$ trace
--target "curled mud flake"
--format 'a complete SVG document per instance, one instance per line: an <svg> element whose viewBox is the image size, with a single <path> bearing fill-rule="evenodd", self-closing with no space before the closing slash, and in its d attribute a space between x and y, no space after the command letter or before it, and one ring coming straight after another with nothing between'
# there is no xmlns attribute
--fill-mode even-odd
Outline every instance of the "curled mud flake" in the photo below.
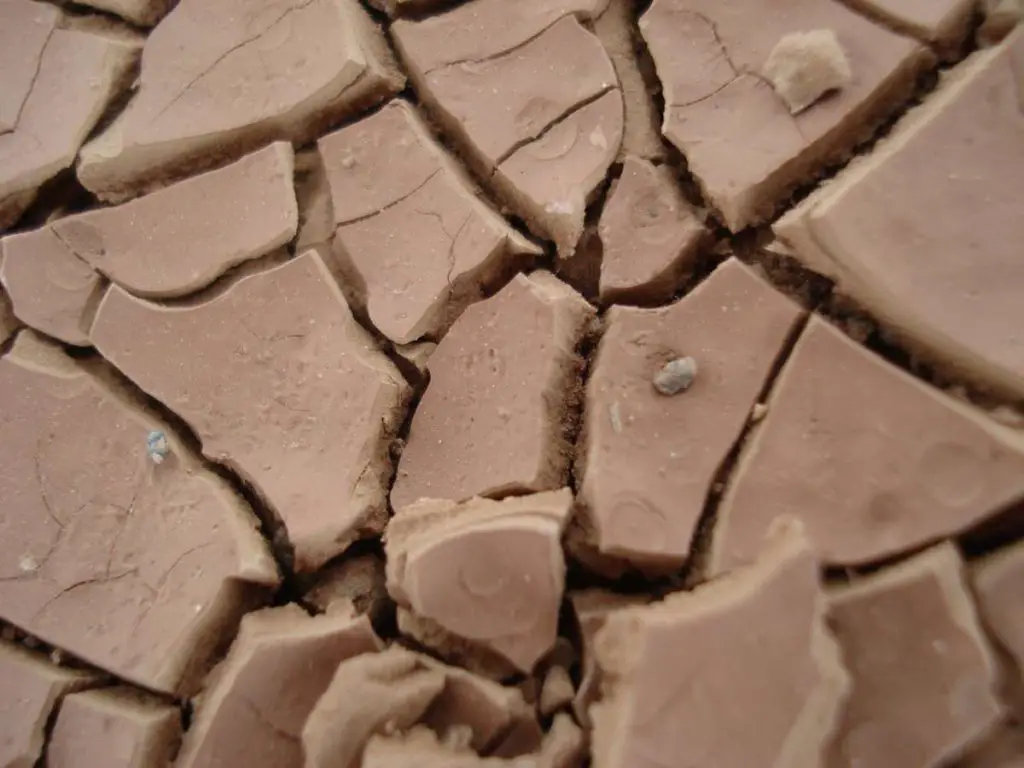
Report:
<svg viewBox="0 0 1024 768"><path fill-rule="evenodd" d="M662 395L673 396L685 391L691 386L697 375L698 368L695 358L687 356L669 361L655 376L652 383L655 389Z"/></svg>
<svg viewBox="0 0 1024 768"><path fill-rule="evenodd" d="M850 65L845 52L833 31L828 28L785 35L774 47L765 64L763 73L793 115L798 114L814 104L828 93L841 89L851 82L852 76Z"/></svg>
<svg viewBox="0 0 1024 768"><path fill-rule="evenodd" d="M150 432L147 437L147 454L154 464L161 465L169 453L170 449L166 436L162 431L155 430Z"/></svg>

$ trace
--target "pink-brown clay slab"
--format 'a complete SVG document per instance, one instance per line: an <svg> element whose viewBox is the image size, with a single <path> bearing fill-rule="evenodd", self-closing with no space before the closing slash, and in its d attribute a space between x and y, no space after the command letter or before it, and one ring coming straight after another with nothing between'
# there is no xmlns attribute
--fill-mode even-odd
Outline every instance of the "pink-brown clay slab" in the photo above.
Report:
<svg viewBox="0 0 1024 768"><path fill-rule="evenodd" d="M640 19L640 28L655 63L663 89L665 108L662 130L667 139L681 151L709 201L730 229L737 231L768 218L794 186L806 182L830 162L845 157L858 142L868 138L872 126L894 110L912 90L917 72L931 61L924 47L860 16L834 0L791 0L769 4L756 0L655 0ZM831 30L838 38L853 73L852 83L794 117L762 73L772 49L788 34L819 29Z"/></svg>
<svg viewBox="0 0 1024 768"><path fill-rule="evenodd" d="M306 765L301 732L315 705L327 689L339 664L352 657L375 652L382 646L365 616L357 618L341 613L312 617L293 604L247 614L226 659L215 669L196 708L195 720L186 735L175 765L179 768L219 768L229 766L249 766L253 768L302 768Z"/></svg>
<svg viewBox="0 0 1024 768"><path fill-rule="evenodd" d="M710 569L721 573L753 557L775 518L792 515L802 520L820 559L831 565L852 565L876 561L972 527L1024 496L1024 436L996 424L979 411L928 386L862 348L825 321L812 318L775 383L766 414L741 455L722 500L713 536Z"/></svg>
<svg viewBox="0 0 1024 768"><path fill-rule="evenodd" d="M4 93L5 113L12 116L16 104L21 104L13 124L0 131L0 232L16 221L33 200L39 186L74 163L77 152L110 103L128 86L127 76L138 56L140 44L134 37L55 27L57 21L44 4L22 0L4 0L0 10L0 49L5 57L11 52L20 64L9 67L6 58L0 61L0 92ZM27 93L23 94L25 65L33 72ZM34 55L35 44L43 30L47 35L42 50Z"/></svg>
<svg viewBox="0 0 1024 768"><path fill-rule="evenodd" d="M623 94L624 108L624 125L620 157L634 156L651 161L664 158L666 151L660 135L659 117L641 70L641 62L634 36L635 22L635 7L631 0L610 0L607 7L593 23L594 30L604 46L612 62Z"/></svg>
<svg viewBox="0 0 1024 768"><path fill-rule="evenodd" d="M46 765L50 768L90 768L97 766L108 768L168 768L180 742L181 732L181 712L176 706L147 697L130 688L122 687L71 694L64 699L46 749Z"/></svg>
<svg viewBox="0 0 1024 768"><path fill-rule="evenodd" d="M217 646L233 628L255 585L277 585L276 569L250 511L219 478L201 467L167 427L129 399L108 377L93 374L29 332L23 332L0 364L0 466L0 494L6 501L0 524L0 617L43 639L129 681L169 694L193 687ZM161 434L168 450L159 465L147 455L147 439L153 431Z"/></svg>
<svg viewBox="0 0 1024 768"><path fill-rule="evenodd" d="M99 684L102 680L95 674L58 667L48 662L44 656L26 650L7 641L0 641L0 677L3 681L4 695L0 700L0 764L8 768L33 768L41 756L47 736L48 722L63 697L69 693Z"/></svg>
<svg viewBox="0 0 1024 768"><path fill-rule="evenodd" d="M969 0L853 0L851 7L904 34L911 35L927 43L934 45L946 56L955 56L969 32L977 4Z"/></svg>
<svg viewBox="0 0 1024 768"><path fill-rule="evenodd" d="M365 744L374 733L407 730L417 723L445 686L445 676L441 671L424 667L416 653L396 645L378 654L365 654L343 661L338 667L324 692L309 715L302 732L302 744L306 768L359 768Z"/></svg>
<svg viewBox="0 0 1024 768"><path fill-rule="evenodd" d="M584 436L577 476L582 478L579 495L598 551L641 567L678 568L688 559L694 532L703 511L712 482L747 421L776 360L802 313L799 307L736 259L729 259L684 299L666 308L640 309L615 306L606 315L605 329L587 386ZM659 392L652 383L667 363L688 357L695 359L698 373L688 390L669 397Z"/></svg>
<svg viewBox="0 0 1024 768"><path fill-rule="evenodd" d="M213 299L191 306L165 307L138 299L114 286L100 305L90 338L101 353L139 386L187 421L202 441L205 456L234 468L259 491L282 519L295 552L297 570L312 570L343 551L356 539L382 528L386 518L386 486L392 470L387 450L402 418L409 385L354 319L332 277L316 252L310 251L278 267L247 276Z"/></svg>
<svg viewBox="0 0 1024 768"><path fill-rule="evenodd" d="M850 686L837 646L825 624L826 602L812 548L797 526L786 526L775 534L756 564L697 588L694 592L672 594L657 604L613 611L595 638L603 698L589 709L593 720L592 751L594 768L683 765L746 768L750 766L820 766L820 757L837 721Z"/></svg>
<svg viewBox="0 0 1024 768"><path fill-rule="evenodd" d="M573 393L581 363L574 349L595 312L577 293L547 272L535 272L528 276L520 275L494 297L469 307L443 338L428 363L431 379L412 421L391 494L392 507L397 511L421 498L460 500L499 493L551 490L564 485L568 464L568 449L563 431L568 399Z"/></svg>
<svg viewBox="0 0 1024 768"><path fill-rule="evenodd" d="M997 665L978 622L962 572L962 562L953 544L943 544L830 594L830 618L854 684L843 715L841 727L824 764L832 768L851 768L864 765L892 768L947 765L999 721L1003 709L996 695Z"/></svg>
<svg viewBox="0 0 1024 768"><path fill-rule="evenodd" d="M399 22L393 27L396 43L425 104L462 149L467 160L481 175L495 175L494 184L537 234L555 241L563 257L571 256L582 233L585 208L618 153L623 133L623 104L615 70L600 41L568 11L583 9L566 2L551 4L526 3L517 11L489 0L466 4L446 14L419 22ZM451 52L447 56L433 53L428 41L461 20L481 29L470 39L453 33L454 42L437 49ZM464 39L468 58L450 51ZM592 12L603 9L606 3L590 4Z"/></svg>
<svg viewBox="0 0 1024 768"><path fill-rule="evenodd" d="M599 231L602 247L600 278L600 296L604 303L654 303L668 301L680 287L683 279L692 269L699 246L708 233L694 210L683 198L668 168L654 166L638 156L627 156L619 179L614 182L600 218Z"/></svg>
<svg viewBox="0 0 1024 768"><path fill-rule="evenodd" d="M115 121L83 149L77 175L85 187L105 199L122 198L158 181L160 177L213 163L218 157L239 155L272 140L290 140L298 145L320 134L324 126L401 89L404 79L394 66L380 31L357 0L224 0L212 4L202 0L181 0L148 37L136 94Z"/></svg>
<svg viewBox="0 0 1024 768"><path fill-rule="evenodd" d="M0 281L10 298L15 316L24 323L58 340L77 346L89 346L89 330L96 307L106 288L104 279L51 230L45 228L20 234L10 235L0 240Z"/></svg>
<svg viewBox="0 0 1024 768"><path fill-rule="evenodd" d="M518 49L563 17L575 16L582 20L591 21L601 14L608 5L608 0L521 0L512 4L501 0L473 0L422 19L396 21L391 28L401 52L426 74L455 64L481 62L498 54Z"/></svg>
<svg viewBox="0 0 1024 768"><path fill-rule="evenodd" d="M972 580L980 615L1003 649L1008 652L1020 671L1024 671L1024 592L1020 589L1024 579L1024 546L1018 542L988 555L972 565Z"/></svg>
<svg viewBox="0 0 1024 768"><path fill-rule="evenodd" d="M297 234L298 214L292 182L295 156L290 145L278 142L228 166L202 174L122 205L96 210L55 220L47 228L80 260L130 292L143 297L173 297L188 294L206 286L235 265L268 253L290 241Z"/></svg>
<svg viewBox="0 0 1024 768"><path fill-rule="evenodd" d="M494 287L541 251L516 232L496 213L478 199L464 174L431 136L427 127L407 102L397 99L375 114L321 139L319 144L332 194L336 227L334 253L347 285L376 328L396 343L405 344L425 336L439 337L469 303L481 298L485 289Z"/></svg>
<svg viewBox="0 0 1024 768"><path fill-rule="evenodd" d="M775 227L777 233L809 267L835 278L842 292L847 293L899 333L912 347L921 348L960 373L1019 398L1024 395L1024 345L1021 340L1024 309L1017 288L1024 275L1017 245L1024 236L1024 221L1019 214L1019 184L1024 171L1024 122L1021 118L1021 90L1024 79L1024 33L1017 33L998 47L977 54L946 74L938 91L899 123L893 135L872 154L785 216Z"/></svg>
<svg viewBox="0 0 1024 768"><path fill-rule="evenodd" d="M47 43L60 21L61 13L57 8L46 3L21 0L0 0L0 79L0 136L16 129L22 110L35 81Z"/></svg>
<svg viewBox="0 0 1024 768"><path fill-rule="evenodd" d="M388 590L400 605L458 638L498 654L522 672L529 673L544 654L554 646L566 568L559 539L570 514L571 493L564 489L553 492L513 497L500 501L476 498L460 504L426 499L400 509L387 529L386 542ZM430 637L419 637L420 642L431 645Z"/></svg>

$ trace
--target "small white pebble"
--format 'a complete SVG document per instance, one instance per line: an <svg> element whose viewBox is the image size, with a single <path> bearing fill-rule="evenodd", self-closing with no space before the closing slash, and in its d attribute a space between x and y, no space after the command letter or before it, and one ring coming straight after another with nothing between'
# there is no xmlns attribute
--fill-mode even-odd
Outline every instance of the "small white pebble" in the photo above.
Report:
<svg viewBox="0 0 1024 768"><path fill-rule="evenodd" d="M622 423L620 407L619 403L616 400L609 408L609 416L612 428L615 433L618 434L622 432Z"/></svg>
<svg viewBox="0 0 1024 768"><path fill-rule="evenodd" d="M39 567L39 565L35 558L30 555L23 555L19 562L19 569L24 573L33 573L37 571Z"/></svg>
<svg viewBox="0 0 1024 768"><path fill-rule="evenodd" d="M768 406L762 403L756 403L751 412L751 423L758 423L764 418L768 411Z"/></svg>
<svg viewBox="0 0 1024 768"><path fill-rule="evenodd" d="M657 392L663 395L672 396L680 393L688 389L696 378L698 367L695 359L688 356L671 360L655 375L652 383Z"/></svg>

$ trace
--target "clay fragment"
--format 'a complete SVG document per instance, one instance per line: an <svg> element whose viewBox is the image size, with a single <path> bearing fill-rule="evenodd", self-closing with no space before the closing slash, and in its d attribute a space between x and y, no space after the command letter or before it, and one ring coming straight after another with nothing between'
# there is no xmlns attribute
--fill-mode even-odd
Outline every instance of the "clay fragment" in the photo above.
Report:
<svg viewBox="0 0 1024 768"><path fill-rule="evenodd" d="M899 122L891 135L877 149L788 213L775 225L776 235L809 267L832 278L842 292L867 309L914 350L939 361L961 376L1017 398L1024 396L1024 361L1018 331L1024 321L1024 306L1015 287L1024 279L1024 267L1013 244L1024 237L1024 222L1015 203L1024 169L1024 155L1021 151L1021 58L1024 54L1024 34L1015 34L998 47L977 53L945 74L937 91ZM979 198L987 201L967 221L954 214Z"/></svg>
<svg viewBox="0 0 1024 768"><path fill-rule="evenodd" d="M575 698L576 690L568 671L565 666L553 665L545 674L538 702L538 710L542 716L549 717L558 711L569 706Z"/></svg>
<svg viewBox="0 0 1024 768"><path fill-rule="evenodd" d="M852 74L847 56L833 31L828 28L806 32L792 33L783 37L772 50L762 71L794 115L803 111L826 95L846 87L852 81Z"/></svg>
<svg viewBox="0 0 1024 768"><path fill-rule="evenodd" d="M439 338L466 307L503 283L519 268L538 256L541 250L528 241L478 198L466 175L432 137L429 130L407 101L395 100L375 114L320 139L319 146L333 200L335 261L341 272L350 300L384 335L402 345L424 337Z"/></svg>
<svg viewBox="0 0 1024 768"><path fill-rule="evenodd" d="M623 132L623 102L614 68L599 40L570 13L584 3L563 2L542 4L536 1L510 4L490 1L463 4L448 12L422 21L397 21L391 31L424 103L448 134L459 144L470 164L480 175L493 176L492 182L537 235L554 240L562 257L571 257L582 234L585 209L619 151ZM592 14L604 9L606 2L589 2ZM431 44L445 34L443 43Z"/></svg>
<svg viewBox="0 0 1024 768"><path fill-rule="evenodd" d="M8 339L19 329L20 323L13 313L9 297L0 286L0 345L5 344ZM2 277L2 262L0 262L0 277ZM2 246L0 246L0 260L2 260Z"/></svg>
<svg viewBox="0 0 1024 768"><path fill-rule="evenodd" d="M662 133L683 154L709 202L733 233L769 218L794 190L830 164L844 159L914 90L917 74L932 63L933 57L922 44L889 31L833 0L794 0L782 13L775 5L757 0L655 0L638 22L661 81L665 105ZM780 39L810 30L831 30L847 55L853 79L840 91L796 115L768 81L774 78L764 69ZM803 96L792 98L796 108L810 102ZM829 79L824 84L836 86L841 80Z"/></svg>
<svg viewBox="0 0 1024 768"><path fill-rule="evenodd" d="M146 297L173 297L188 294L208 285L232 267L268 253L288 243L296 234L298 213L293 188L294 153L287 143L275 143L230 165L188 179L122 205L57 219L47 227L78 259L135 295Z"/></svg>
<svg viewBox="0 0 1024 768"><path fill-rule="evenodd" d="M10 768L30 768L37 764L43 750L48 720L66 694L100 684L102 679L95 674L52 665L43 656L6 641L0 641L0 677L3 681L5 695L0 700L0 765Z"/></svg>
<svg viewBox="0 0 1024 768"><path fill-rule="evenodd" d="M573 713L577 721L588 728L592 725L589 713L590 706L600 698L600 670L597 664L596 653L594 645L597 634L604 625L609 616L619 609L645 605L651 600L646 596L623 595L598 589L590 589L568 594L580 628L582 643L582 675L580 684L573 701Z"/></svg>
<svg viewBox="0 0 1024 768"><path fill-rule="evenodd" d="M834 768L869 765L881 768L948 764L999 721L1003 710L996 694L998 673L996 663L979 624L963 577L961 560L953 544L943 544L830 594L830 619L854 683L842 717L841 729L830 749L827 765Z"/></svg>
<svg viewBox="0 0 1024 768"><path fill-rule="evenodd" d="M461 500L477 496L549 490L564 486L568 467L568 448L563 430L581 362L574 350L595 312L580 296L549 273L540 271L518 276L496 296L469 307L441 341L429 362L430 382L414 416L390 498L396 512L421 498Z"/></svg>
<svg viewBox="0 0 1024 768"><path fill-rule="evenodd" d="M12 350L0 360L0 457L0 496L9 500L0 527L0 616L26 631L128 681L166 693L189 692L236 623L241 612L262 592L255 587L277 585L276 568L251 512L221 480L200 466L169 428L133 402L99 370L94 374L30 332L21 332ZM167 461L155 466L146 455L146 436L155 429L164 432L172 448Z"/></svg>
<svg viewBox="0 0 1024 768"><path fill-rule="evenodd" d="M387 596L385 582L385 567L383 559L375 554L367 554L350 558L346 557L319 570L311 587L303 597L303 602L321 612L330 612L334 610L349 610L350 605L358 614L368 614L372 620L383 610Z"/></svg>
<svg viewBox="0 0 1024 768"><path fill-rule="evenodd" d="M851 6L863 13L874 18L901 33L913 36L937 48L944 58L948 59L957 57L972 25L977 4L971 0L852 0Z"/></svg>
<svg viewBox="0 0 1024 768"><path fill-rule="evenodd" d="M74 163L77 152L110 103L130 84L127 79L142 46L137 36L59 27L62 14L47 4L20 0L0 0L0 103L0 232L15 222L34 200L38 187Z"/></svg>
<svg viewBox="0 0 1024 768"><path fill-rule="evenodd" d="M463 503L424 499L398 510L385 535L389 594L402 606L458 638L496 653L526 674L554 644L566 569L559 539L569 515L572 498L567 488L560 491L508 498L502 501L475 498ZM416 639L445 653L437 638L420 636Z"/></svg>
<svg viewBox="0 0 1024 768"><path fill-rule="evenodd" d="M567 715L559 714L537 751L527 756L513 758L481 757L466 748L440 741L432 731L422 727L416 728L407 733L386 736L378 735L370 739L364 754L363 768L484 768L521 768L526 765L532 768L578 768L584 755L585 740L583 734Z"/></svg>
<svg viewBox="0 0 1024 768"><path fill-rule="evenodd" d="M821 561L836 566L870 563L973 527L1024 496L1024 436L995 423L982 412L932 388L863 349L826 322L813 316L777 379L768 401L769 409L741 455L719 507L708 566L718 574L752 558L775 518L792 515L801 519Z"/></svg>
<svg viewBox="0 0 1024 768"><path fill-rule="evenodd" d="M663 159L666 153L660 136L659 119L646 83L641 72L634 32L635 28L634 5L630 0L610 0L607 7L593 23L594 31L604 46L614 67L623 94L624 110L624 125L620 159L625 159L632 156L649 161Z"/></svg>
<svg viewBox="0 0 1024 768"><path fill-rule="evenodd" d="M992 45L996 44L1010 34L1013 30L1024 18L1024 2L1020 0L983 0L982 7L984 14L984 19L978 30L977 37L980 45Z"/></svg>
<svg viewBox="0 0 1024 768"><path fill-rule="evenodd" d="M409 388L397 370L353 318L334 280L317 253L310 251L278 267L247 276L216 297L195 305L164 307L137 299L115 286L100 304L90 338L102 354L138 385L187 421L202 441L205 455L238 471L266 499L281 518L294 549L296 570L312 570L345 550L356 539L382 529L387 516L385 491L391 471L388 449L402 419ZM210 328L235 329L231 332L211 334Z"/></svg>
<svg viewBox="0 0 1024 768"><path fill-rule="evenodd" d="M295 605L249 613L243 620L238 635L226 659L215 670L196 709L195 720L185 737L181 753L175 764L179 768L246 765L255 768L305 768L302 735L308 717L328 687L339 665L348 659L380 650L381 644L365 616L357 618L340 613L311 617Z"/></svg>
<svg viewBox="0 0 1024 768"><path fill-rule="evenodd" d="M47 766L54 768L91 768L98 765L107 768L168 768L178 745L181 733L181 713L177 707L148 697L133 689L123 687L71 694L63 702L47 748Z"/></svg>
<svg viewBox="0 0 1024 768"><path fill-rule="evenodd" d="M691 271L699 246L708 233L694 211L683 198L667 168L654 166L638 157L626 156L621 176L613 185L601 216L599 230L603 253L600 272L600 295L603 302L653 304L668 301L679 288L685 275Z"/></svg>
<svg viewBox="0 0 1024 768"><path fill-rule="evenodd" d="M73 251L49 228L12 235L0 240L0 281L11 299L13 312L22 322L54 338L75 346L88 346L90 328L95 310L107 287L104 279Z"/></svg>
<svg viewBox="0 0 1024 768"><path fill-rule="evenodd" d="M594 723L592 754L595 768L690 764L740 768L747 766L817 766L849 691L849 679L841 664L839 650L825 624L826 603L812 549L796 525L781 526L755 564L686 593L677 593L649 606L619 609L610 615L596 637L597 661L602 673L602 699L589 709Z"/></svg>
<svg viewBox="0 0 1024 768"><path fill-rule="evenodd" d="M395 645L383 653L358 656L339 665L329 685L312 710L302 732L302 742L306 768L359 768L364 744L373 734L408 730L417 722L445 686L445 677L440 671L422 668L416 654Z"/></svg>
<svg viewBox="0 0 1024 768"><path fill-rule="evenodd" d="M1019 672L1024 672L1024 616L1022 610L1024 599L1020 589L1021 580L1024 576L1024 545L1017 543L998 550L972 565L972 579L980 615L1003 649L1008 652L1017 666Z"/></svg>
<svg viewBox="0 0 1024 768"><path fill-rule="evenodd" d="M717 470L740 434L778 356L801 315L801 309L736 259L729 259L683 300L662 309L640 309L616 306L606 314L606 327L588 383L584 427L576 473L580 482L584 535L600 556L628 561L641 569L675 569L689 557L691 540ZM685 393L667 397L652 386L669 362L692 355L699 360L700 372ZM615 575L617 564L594 562L579 553L589 566Z"/></svg>
<svg viewBox="0 0 1024 768"><path fill-rule="evenodd" d="M400 90L405 80L394 64L380 30L356 0L226 0L212 4L202 0L181 0L149 36L135 96L113 123L83 148L77 176L85 187L105 200L124 199L164 180L227 160L277 139L302 145L320 134L325 127Z"/></svg>

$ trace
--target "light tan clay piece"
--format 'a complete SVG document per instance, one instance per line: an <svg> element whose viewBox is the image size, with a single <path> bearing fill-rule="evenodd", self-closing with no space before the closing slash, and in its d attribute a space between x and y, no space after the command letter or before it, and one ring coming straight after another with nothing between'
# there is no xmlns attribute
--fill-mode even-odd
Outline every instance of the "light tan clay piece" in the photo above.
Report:
<svg viewBox="0 0 1024 768"><path fill-rule="evenodd" d="M668 301L681 286L683 278L692 270L698 249L707 232L693 208L683 199L668 168L655 166L635 156L626 156L621 176L613 185L600 219L599 230L603 253L600 276L600 298L604 302L653 304Z"/></svg>
<svg viewBox="0 0 1024 768"><path fill-rule="evenodd" d="M597 589L591 589L573 593L569 595L580 629L582 644L582 679L573 702L573 712L577 721L588 727L592 725L589 714L590 707L600 696L600 671L597 664L594 643L597 635L609 616L619 609L642 606L650 602L648 596L624 595Z"/></svg>
<svg viewBox="0 0 1024 768"><path fill-rule="evenodd" d="M508 280L516 270L541 253L479 199L462 171L432 137L426 125L407 102L397 99L376 113L318 141L332 195L335 226L334 253L352 298L379 331L396 343L405 344L425 336L438 338L468 305Z"/></svg>
<svg viewBox="0 0 1024 768"><path fill-rule="evenodd" d="M361 768L579 768L583 757L585 744L584 735L568 715L560 714L555 719L543 742L535 753L514 758L480 757L468 748L441 742L433 732L423 727L417 727L405 734L391 735L377 735L371 738L365 751Z"/></svg>
<svg viewBox="0 0 1024 768"><path fill-rule="evenodd" d="M0 135L10 132L17 126L20 115L31 90L47 44L61 19L60 10L46 3L21 0L0 0L0 85Z"/></svg>
<svg viewBox="0 0 1024 768"><path fill-rule="evenodd" d="M126 78L138 55L141 43L133 37L60 28L61 13L48 4L25 0L0 0L0 232L17 220L33 200L39 186L73 164L80 146L111 102L129 85Z"/></svg>
<svg viewBox="0 0 1024 768"><path fill-rule="evenodd" d="M19 320L56 339L77 346L89 346L89 329L97 306L106 288L106 280L72 251L51 229L43 229L8 236L0 241L0 280L11 300L13 312Z"/></svg>
<svg viewBox="0 0 1024 768"><path fill-rule="evenodd" d="M563 257L571 256L582 233L585 208L619 151L623 133L623 102L615 70L600 41L579 22L573 12L587 18L604 9L608 0L508 3L480 0L421 21L398 21L392 27L393 36L422 99L450 136L461 146L470 164L482 175L493 175L494 184L537 234L555 240Z"/></svg>
<svg viewBox="0 0 1024 768"><path fill-rule="evenodd" d="M960 373L1018 397L1024 396L1024 346L1019 342L1024 310L1017 287L1024 278L1024 267L1016 244L1024 238L1024 221L1018 204L1020 179L1024 176L1024 121L1020 120L1024 79L1024 34L1021 30L998 47L978 53L946 75L938 91L900 122L892 135L873 152L785 216L775 227L776 234L811 268L834 278L840 289L898 332L907 342L944 361ZM971 216L958 215L970 205Z"/></svg>
<svg viewBox="0 0 1024 768"><path fill-rule="evenodd" d="M763 74L794 115L802 112L827 95L843 89L851 83L852 76L848 59L834 32L830 28L805 32L795 32L782 37L772 50L763 68Z"/></svg>
<svg viewBox="0 0 1024 768"><path fill-rule="evenodd" d="M778 768L820 765L820 755L837 723L850 682L841 664L839 650L825 626L826 605L812 548L795 524L777 529L756 564L686 593L676 593L651 606L621 609L610 615L595 640L603 698L589 710L594 723L592 751L594 768L684 765L744 768L769 765Z"/></svg>
<svg viewBox="0 0 1024 768"><path fill-rule="evenodd" d="M769 218L790 192L829 164L842 159L913 91L917 74L934 60L926 48L912 39L901 37L862 17L834 0L791 0L782 5L755 0L655 0L640 20L640 28L654 61L663 89L665 108L662 132L683 154L711 204L734 232ZM795 116L765 78L764 68L773 50L786 35L814 30L832 30L847 55L853 79L848 87Z"/></svg>
<svg viewBox="0 0 1024 768"><path fill-rule="evenodd" d="M131 682L169 693L189 690L255 593L251 585L277 585L276 568L248 510L223 481L201 467L167 427L126 397L118 386L91 373L30 332L23 332L0 364L0 464L0 497L6 499L0 532L0 617L39 637ZM162 431L170 452L159 465L146 456L149 432Z"/></svg>
<svg viewBox="0 0 1024 768"><path fill-rule="evenodd" d="M303 597L304 602L320 612L328 612L340 608L347 611L350 604L359 614L366 613L373 617L381 607L381 603L387 598L384 559L374 554L366 554L329 564L318 571L313 585Z"/></svg>
<svg viewBox="0 0 1024 768"><path fill-rule="evenodd" d="M416 724L446 684L442 671L423 668L416 653L394 646L381 653L358 656L339 665L329 685L308 717L302 732L302 745L305 756L305 768L361 768L363 747L373 734L407 730Z"/></svg>
<svg viewBox="0 0 1024 768"><path fill-rule="evenodd" d="M13 313L9 297L3 290L0 284L0 345L5 344L8 339L19 329L20 323ZM0 246L0 260L2 260L2 246ZM2 273L2 268L0 268L0 273Z"/></svg>
<svg viewBox="0 0 1024 768"><path fill-rule="evenodd" d="M752 558L775 518L791 515L801 519L821 561L836 566L869 563L970 528L1024 496L1024 436L994 423L983 413L932 388L863 349L826 322L813 316L774 385L766 414L743 451L718 510L710 560L710 571L720 573Z"/></svg>
<svg viewBox="0 0 1024 768"><path fill-rule="evenodd" d="M175 764L176 768L212 768L222 766L246 766L250 768L302 768L306 765L301 734L311 712L328 687L340 663L357 655L376 652L382 646L365 616L357 618L341 613L311 618L294 604L247 614L227 658L214 670L196 707L196 715ZM359 691L349 692L358 699Z"/></svg>
<svg viewBox="0 0 1024 768"><path fill-rule="evenodd" d="M955 763L956 768L1024 768L1024 735L1019 726L1006 724L996 728L983 743L969 752L961 761Z"/></svg>
<svg viewBox="0 0 1024 768"><path fill-rule="evenodd" d="M566 568L559 539L570 514L572 496L568 489L552 492L508 498L504 500L473 499L462 504L425 499L399 510L387 529L385 541L389 593L404 607L455 637L499 655L526 674L555 643ZM437 644L438 637L417 637L423 644Z"/></svg>
<svg viewBox="0 0 1024 768"><path fill-rule="evenodd" d="M575 474L582 479L579 494L593 545L604 555L628 561L640 568L678 569L690 555L691 541L716 474L739 435L802 311L799 307L735 258L729 260L677 304L653 310L615 306L606 314L606 327L589 380L581 454ZM700 370L689 389L671 397L658 393L651 382L668 361L692 355Z"/></svg>
<svg viewBox="0 0 1024 768"><path fill-rule="evenodd" d="M0 764L6 768L31 768L37 764L43 750L47 726L52 713L66 694L99 684L102 680L95 674L58 667L48 662L45 657L5 641L0 641L0 678L3 682L3 695L0 699Z"/></svg>
<svg viewBox="0 0 1024 768"><path fill-rule="evenodd" d="M143 389L185 419L203 442L204 454L240 473L277 511L294 546L297 570L312 570L346 549L355 539L382 528L386 518L386 486L392 470L387 450L402 418L408 386L367 333L354 320L338 288L319 256L313 250L276 268L245 277L219 296L194 306L165 307L140 300L113 286L98 309L90 338L103 355Z"/></svg>
<svg viewBox="0 0 1024 768"><path fill-rule="evenodd" d="M548 490L565 485L570 451L563 428L567 415L567 400L572 394L582 365L575 348L596 311L575 292L548 272L535 272L528 276L519 275L495 297L468 307L441 342L429 361L430 383L415 413L390 498L396 512L421 498L461 500L476 496Z"/></svg>
<svg viewBox="0 0 1024 768"><path fill-rule="evenodd" d="M982 0L981 4L984 14L984 19L978 30L977 37L981 45L994 45L1006 37L1024 18L1024 0Z"/></svg>
<svg viewBox="0 0 1024 768"><path fill-rule="evenodd" d="M1017 543L987 556L973 564L973 581L980 615L1002 647L1011 655L1018 668L1018 673L1024 672L1024 591L1020 588L1024 581L1024 544Z"/></svg>
<svg viewBox="0 0 1024 768"><path fill-rule="evenodd" d="M206 286L230 268L287 244L296 234L298 215L292 183L294 155L290 144L276 143L221 169L202 174L122 205L56 219L46 228L79 259L130 292L143 297L172 297L187 294Z"/></svg>
<svg viewBox="0 0 1024 768"><path fill-rule="evenodd" d="M943 55L949 57L956 56L964 42L971 27L977 4L974 0L852 0L849 5L864 14L875 18L899 32L913 36L938 48Z"/></svg>
<svg viewBox="0 0 1024 768"><path fill-rule="evenodd" d="M124 198L166 178L249 151L272 140L288 140L298 145L309 141L339 119L400 90L405 80L394 65L380 30L356 0L181 0L148 37L137 90L127 107L105 131L83 148L77 174L84 186L104 199Z"/></svg>
<svg viewBox="0 0 1024 768"><path fill-rule="evenodd" d="M948 542L830 594L830 620L853 680L852 692L843 712L841 730L832 744L826 765L830 768L899 768L947 765L998 722L1003 711L996 695L997 665L978 622L963 578L962 563L955 547Z"/></svg>
<svg viewBox="0 0 1024 768"><path fill-rule="evenodd" d="M128 688L113 688L73 694L65 698L47 747L46 766L52 768L167 768L180 741L181 729L181 713L176 706L156 701Z"/></svg>
<svg viewBox="0 0 1024 768"><path fill-rule="evenodd" d="M594 30L604 46L614 67L623 94L624 108L624 127L619 159L633 156L650 161L664 158L666 151L660 135L659 118L641 71L637 51L638 36L635 31L634 3L630 0L611 0L606 9L593 23Z"/></svg>

